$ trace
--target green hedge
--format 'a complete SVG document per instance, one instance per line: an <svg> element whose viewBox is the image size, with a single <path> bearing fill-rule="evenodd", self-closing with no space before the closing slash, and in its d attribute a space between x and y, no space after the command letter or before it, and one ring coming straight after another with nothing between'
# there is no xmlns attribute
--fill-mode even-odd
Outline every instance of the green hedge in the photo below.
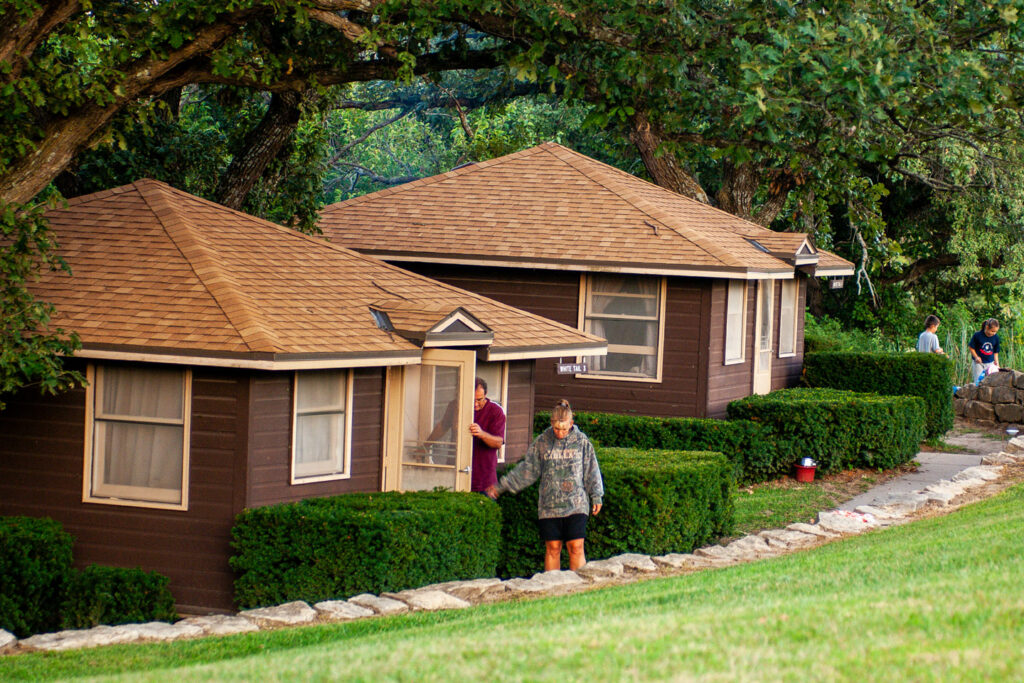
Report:
<svg viewBox="0 0 1024 683"><path fill-rule="evenodd" d="M243 608L277 604L295 600L315 601L347 597L364 592L377 593L407 589L443 581L494 576L498 559L501 521L499 508L489 499L477 493L419 492L399 493L350 494L245 510L237 517L232 532L235 554L229 562L239 575L235 583L235 601Z"/></svg>
<svg viewBox="0 0 1024 683"><path fill-rule="evenodd" d="M731 532L733 521L733 466L721 453L597 448L605 489L602 512L588 521L588 536L585 549L588 560L600 559L627 552L655 555L673 552L688 552ZM503 577L528 575L543 570L543 545L536 527L537 511L537 488L535 484L515 495L505 494L498 501L502 511L502 552L498 575Z"/></svg>
<svg viewBox="0 0 1024 683"><path fill-rule="evenodd" d="M689 418L669 418L601 413L579 412L574 414L574 421L596 446L687 451L710 451L724 453L734 466L734 476L738 482L752 483L773 478L779 470L778 457L770 433L761 425L750 421ZM539 434L550 425L550 412L540 412L535 417L534 431Z"/></svg>
<svg viewBox="0 0 1024 683"><path fill-rule="evenodd" d="M171 622L177 619L173 598L168 587L168 578L157 573L142 570L92 565L79 572L74 572L68 584L67 595L62 611L62 627L68 629L90 628L99 624L111 625L157 621Z"/></svg>
<svg viewBox="0 0 1024 683"><path fill-rule="evenodd" d="M804 379L809 386L830 388L890 395L905 395L918 396L925 400L927 419L926 434L930 437L938 437L953 427L954 414L952 401L953 365L946 357L936 354L914 353L887 354L875 353L846 353L830 352L809 354L804 357Z"/></svg>
<svg viewBox="0 0 1024 683"><path fill-rule="evenodd" d="M0 517L0 627L20 637L54 630L60 625L60 608L66 583L71 571L73 538L63 530L60 523L50 519L23 517Z"/></svg>
<svg viewBox="0 0 1024 683"><path fill-rule="evenodd" d="M755 421L769 428L774 436L778 452L786 454L787 468L807 455L817 461L819 470L828 473L856 467L891 468L911 460L917 452L925 430L925 402L917 396L883 396L830 389L797 388L778 391L765 395L748 397L729 403L728 412L731 418Z"/></svg>

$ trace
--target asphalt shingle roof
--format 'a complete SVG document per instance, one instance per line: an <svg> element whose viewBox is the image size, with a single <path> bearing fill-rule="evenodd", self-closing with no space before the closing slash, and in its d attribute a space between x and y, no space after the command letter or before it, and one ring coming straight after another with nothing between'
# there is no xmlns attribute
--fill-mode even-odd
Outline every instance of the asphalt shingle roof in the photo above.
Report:
<svg viewBox="0 0 1024 683"><path fill-rule="evenodd" d="M252 363L315 362L337 367L419 357L419 347L399 335L380 329L369 309L375 301L400 299L421 310L453 311L460 306L494 331L492 355L516 351L530 357L554 356L578 346L601 347L600 339L546 319L412 273L372 258L199 198L156 181L141 180L129 185L73 199L65 207L46 212L72 274L48 271L30 288L40 298L56 305L58 312L52 324L78 332L83 343L82 356L113 350L204 358L208 364L238 365L240 359Z"/></svg>

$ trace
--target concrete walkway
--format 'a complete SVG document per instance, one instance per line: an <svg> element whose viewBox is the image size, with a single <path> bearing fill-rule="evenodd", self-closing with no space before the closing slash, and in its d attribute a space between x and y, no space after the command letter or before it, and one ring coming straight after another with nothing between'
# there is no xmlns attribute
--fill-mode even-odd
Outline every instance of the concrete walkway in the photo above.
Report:
<svg viewBox="0 0 1024 683"><path fill-rule="evenodd" d="M962 452L939 452L921 451L914 458L919 464L917 471L889 480L840 505L837 509L853 511L858 507L867 505L872 506L900 495L922 490L943 480L951 480L962 471L982 464L982 459L985 455L1002 450L1005 442L984 433L958 433L954 432L943 438L947 444L961 448Z"/></svg>

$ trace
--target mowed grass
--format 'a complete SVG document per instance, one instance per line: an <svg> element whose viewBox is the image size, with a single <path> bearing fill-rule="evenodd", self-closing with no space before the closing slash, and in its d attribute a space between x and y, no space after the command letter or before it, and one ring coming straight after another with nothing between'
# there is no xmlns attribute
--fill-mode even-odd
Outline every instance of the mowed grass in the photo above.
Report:
<svg viewBox="0 0 1024 683"><path fill-rule="evenodd" d="M32 654L0 659L0 680L92 677L136 680L410 680L721 680L870 680L874 681L1021 680L1024 670L1024 486L1017 486L998 496L947 515L826 545L817 549L750 564L547 599L492 605L456 612L426 614L172 644L123 646L55 655Z"/></svg>

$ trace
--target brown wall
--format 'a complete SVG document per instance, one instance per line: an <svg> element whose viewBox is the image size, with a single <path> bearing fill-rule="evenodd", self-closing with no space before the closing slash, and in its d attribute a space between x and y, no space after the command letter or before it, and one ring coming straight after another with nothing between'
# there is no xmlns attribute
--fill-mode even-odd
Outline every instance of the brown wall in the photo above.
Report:
<svg viewBox="0 0 1024 683"><path fill-rule="evenodd" d="M383 408L384 404L384 371L380 368L354 369L352 431L351 478L295 485L290 484L291 460L292 373L264 373L254 376L251 394L251 450L246 508L343 493L380 491L381 485Z"/></svg>
<svg viewBox="0 0 1024 683"><path fill-rule="evenodd" d="M668 278L662 383L582 379L555 373L555 359L537 360L535 403L538 410L550 408L560 398L568 399L577 410L634 413L664 416L703 416L707 393L705 374L701 369L707 367L710 281L691 278ZM404 267L565 324L575 328L578 324L579 289L580 275L572 272L402 263Z"/></svg>
<svg viewBox="0 0 1024 683"><path fill-rule="evenodd" d="M506 438L505 457L507 463L521 459L532 441L534 406L534 393L533 389L534 365L533 361L513 361L509 363L508 384L508 405L503 407L506 412Z"/></svg>
<svg viewBox="0 0 1024 683"><path fill-rule="evenodd" d="M750 395L753 387L752 380L756 317L756 287L751 282L747 289L746 305L747 317L745 327L745 362L728 365L724 365L725 347L728 280L714 280L711 287L710 340L710 351L707 368L708 380L708 393L707 418L726 418L726 406L733 400Z"/></svg>
<svg viewBox="0 0 1024 683"><path fill-rule="evenodd" d="M773 351L772 390L796 386L800 380L803 368L804 314L806 306L807 276L798 273L797 278L799 288L797 310L798 319L795 346L796 355L791 357L779 358L779 325L781 306L781 286L776 287L775 309L776 313Z"/></svg>
<svg viewBox="0 0 1024 683"><path fill-rule="evenodd" d="M6 400L8 407L0 415L0 515L48 516L60 521L75 538L74 556L76 567L94 563L154 570L168 577L179 609L230 609L233 577L227 563L230 528L239 506L244 454L248 383L245 373L216 369L194 369L193 378L189 503L188 511L159 510L82 502L84 447L85 389L78 389L56 397L42 397L28 390Z"/></svg>

